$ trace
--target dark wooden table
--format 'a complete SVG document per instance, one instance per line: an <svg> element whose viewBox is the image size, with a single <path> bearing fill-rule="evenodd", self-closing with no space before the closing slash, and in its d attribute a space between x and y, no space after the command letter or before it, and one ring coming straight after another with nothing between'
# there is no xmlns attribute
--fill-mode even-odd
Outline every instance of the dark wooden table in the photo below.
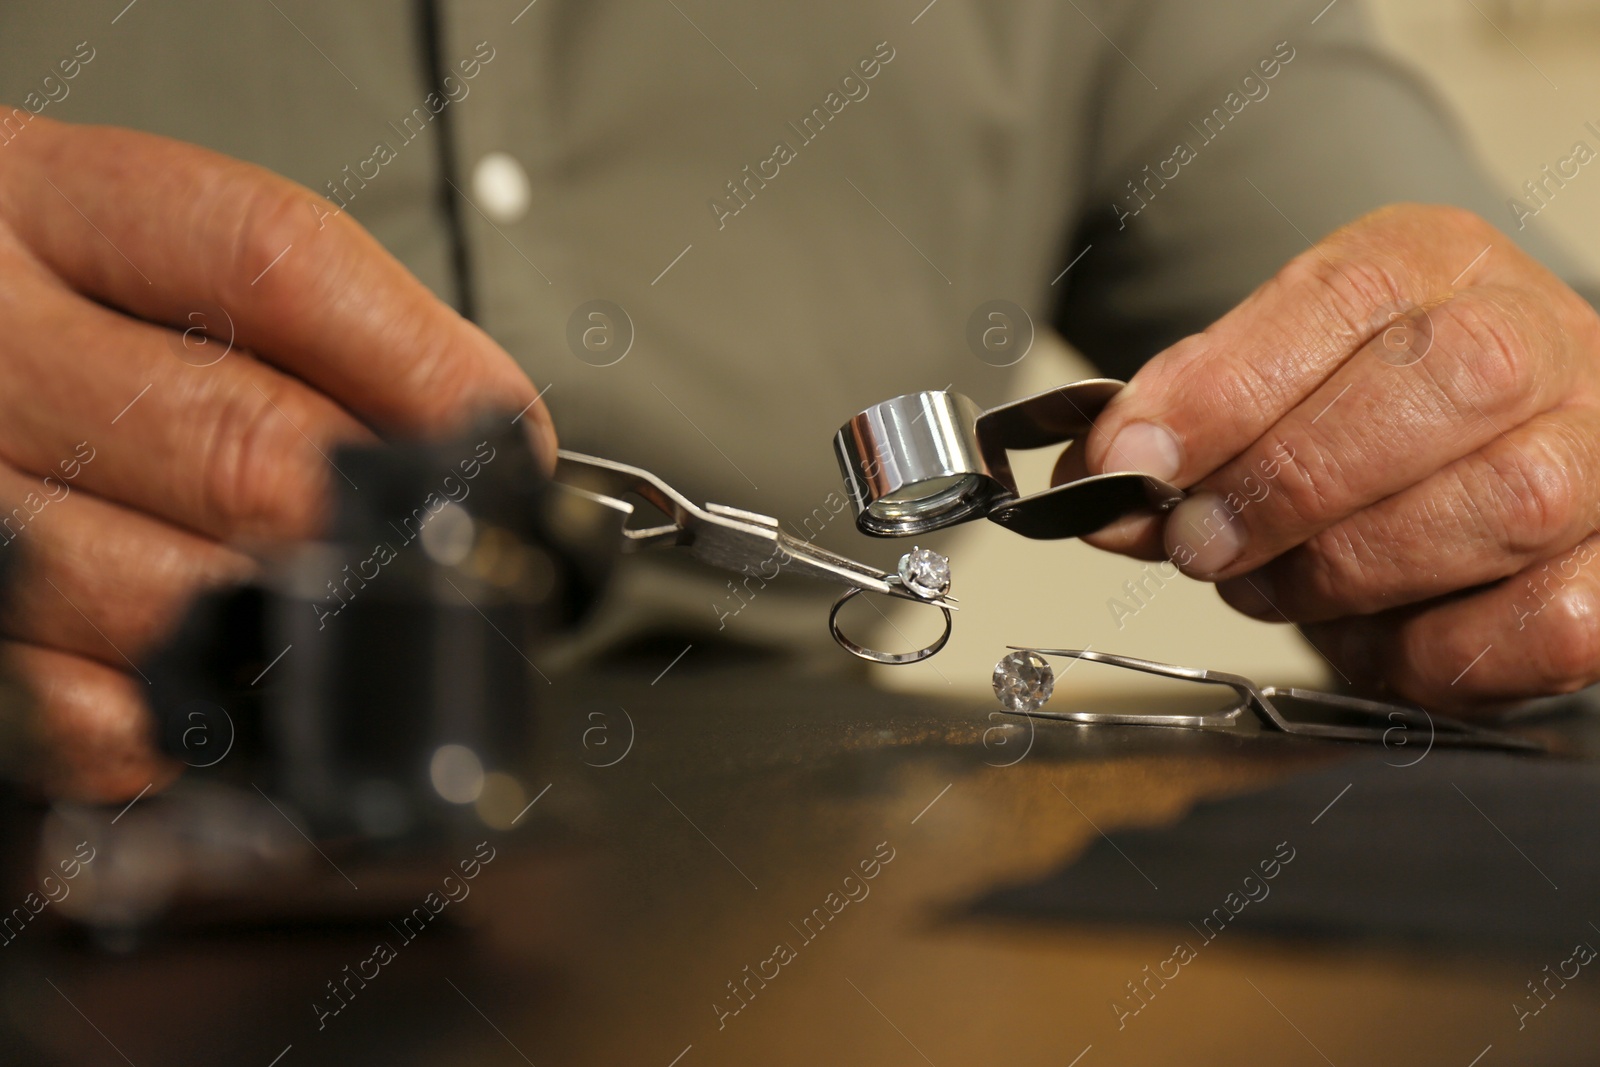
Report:
<svg viewBox="0 0 1600 1067"><path fill-rule="evenodd" d="M712 1064L1010 1065L1211 1064L1504 1064L1600 1062L1600 978L1577 979L1511 1049L1502 1037L1526 967L1465 952L1435 957L1356 945L1223 938L1122 1030L1110 1004L1145 964L1172 951L1165 929L1081 927L972 919L964 906L990 888L1047 872L1114 828L1172 822L1198 801L1259 788L1352 757L1352 746L1138 728L1039 728L1002 724L987 705L964 707L874 692L846 679L795 676L772 664L709 665L689 658L652 685L656 663L598 678L559 678L540 714L547 793L513 832L492 837L497 856L472 884L471 896L411 942L319 1029L315 1002L327 1003L325 984L398 937L381 913L370 921L185 924L184 916L135 952L107 955L58 930L33 931L1 951L0 1057L26 1064L430 1065L599 1064L694 1067ZM371 897L390 876L377 864L345 868ZM331 898L353 891L329 870L321 890ZM436 884L448 857L420 880Z"/></svg>

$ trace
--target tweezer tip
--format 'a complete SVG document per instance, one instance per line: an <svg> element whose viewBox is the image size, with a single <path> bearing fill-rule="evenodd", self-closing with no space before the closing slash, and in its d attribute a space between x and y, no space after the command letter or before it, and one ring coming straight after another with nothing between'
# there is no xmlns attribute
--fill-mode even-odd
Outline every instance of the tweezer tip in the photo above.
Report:
<svg viewBox="0 0 1600 1067"><path fill-rule="evenodd" d="M1046 649L1035 646L1020 646L1008 645L1007 648L1014 651L1023 651L1034 652L1044 655L1049 655L1076 658L1092 657L1094 654L1092 649ZM1117 658L1108 656L1108 654L1100 653L1101 655L1113 660Z"/></svg>

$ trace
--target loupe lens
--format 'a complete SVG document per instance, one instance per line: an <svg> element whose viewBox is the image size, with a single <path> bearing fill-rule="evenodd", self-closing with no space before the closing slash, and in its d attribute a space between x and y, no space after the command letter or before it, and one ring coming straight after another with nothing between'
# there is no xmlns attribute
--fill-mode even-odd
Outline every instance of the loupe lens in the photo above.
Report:
<svg viewBox="0 0 1600 1067"><path fill-rule="evenodd" d="M976 492L982 488L982 481L979 475L964 474L930 479L907 486L879 498L868 508L874 516L891 522L939 518L969 502Z"/></svg>

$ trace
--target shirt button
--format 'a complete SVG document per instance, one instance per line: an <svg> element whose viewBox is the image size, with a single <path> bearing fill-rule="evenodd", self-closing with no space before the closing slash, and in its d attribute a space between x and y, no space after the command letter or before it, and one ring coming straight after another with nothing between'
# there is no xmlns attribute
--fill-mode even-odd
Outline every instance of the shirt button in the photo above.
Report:
<svg viewBox="0 0 1600 1067"><path fill-rule="evenodd" d="M507 224L520 220L528 211L531 200L531 184L523 167L508 153L496 151L487 154L480 159L473 172L472 184L479 206L494 221Z"/></svg>

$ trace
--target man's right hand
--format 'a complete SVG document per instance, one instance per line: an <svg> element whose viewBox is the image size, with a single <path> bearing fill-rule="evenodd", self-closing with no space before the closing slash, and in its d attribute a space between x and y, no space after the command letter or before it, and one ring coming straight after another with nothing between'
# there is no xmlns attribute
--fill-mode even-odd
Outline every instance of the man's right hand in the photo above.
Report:
<svg viewBox="0 0 1600 1067"><path fill-rule="evenodd" d="M115 128L77 127L37 118L0 150L0 552L25 552L29 561L0 624L0 648L38 700L37 732L49 757L36 776L53 793L112 801L166 783L177 771L153 750L137 660L172 625L195 592L251 574L250 546L316 534L323 522L334 446L391 432L426 435L446 432L485 407L521 410L552 461L556 434L533 385L506 352L426 289L358 225L311 192L265 170L178 142Z"/></svg>

